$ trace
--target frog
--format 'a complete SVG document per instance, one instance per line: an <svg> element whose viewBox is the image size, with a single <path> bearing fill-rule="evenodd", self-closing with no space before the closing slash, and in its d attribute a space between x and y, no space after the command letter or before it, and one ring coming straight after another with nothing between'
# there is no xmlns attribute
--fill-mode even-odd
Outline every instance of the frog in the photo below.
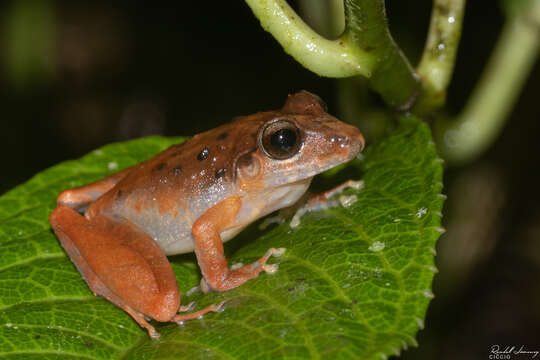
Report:
<svg viewBox="0 0 540 360"><path fill-rule="evenodd" d="M287 97L281 109L237 117L232 121L173 145L151 158L90 184L62 191L57 198L57 205L48 218L53 230L61 244L94 295L102 296L129 314L154 339L161 337L150 321L179 323L201 317L210 312L222 311L225 303L213 304L192 313L194 304L182 305L176 277L166 256L194 252L202 275L200 286L203 292L232 290L263 273L271 274L277 271L278 264L267 264L268 259L284 254L285 248L272 248L252 264L228 266L223 244L256 220L277 210L292 206L306 193L314 176L336 166L354 159L364 147L364 138L358 129L330 115L323 100L310 92L303 90Z"/></svg>

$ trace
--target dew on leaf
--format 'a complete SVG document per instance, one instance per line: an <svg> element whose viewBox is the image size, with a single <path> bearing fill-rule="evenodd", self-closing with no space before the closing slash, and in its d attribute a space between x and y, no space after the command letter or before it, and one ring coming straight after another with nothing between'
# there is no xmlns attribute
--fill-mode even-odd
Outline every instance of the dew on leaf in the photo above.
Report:
<svg viewBox="0 0 540 360"><path fill-rule="evenodd" d="M385 246L385 242L375 241L368 247L368 251L369 250L373 252L379 252L383 250L384 250Z"/></svg>
<svg viewBox="0 0 540 360"><path fill-rule="evenodd" d="M420 218L426 214L427 214L428 210L428 209L424 207L417 209L416 217L419 218Z"/></svg>

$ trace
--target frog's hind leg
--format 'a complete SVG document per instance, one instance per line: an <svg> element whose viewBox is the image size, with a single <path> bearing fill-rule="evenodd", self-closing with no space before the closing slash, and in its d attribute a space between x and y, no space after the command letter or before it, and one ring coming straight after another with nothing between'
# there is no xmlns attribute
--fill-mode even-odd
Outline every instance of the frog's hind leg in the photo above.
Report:
<svg viewBox="0 0 540 360"><path fill-rule="evenodd" d="M160 337L157 331L146 321L145 316L155 319L162 322L186 320L189 318L177 319L176 315L180 305L180 297L174 273L167 259L155 241L130 222L111 219L103 215L99 215L89 220L69 207L60 205L53 212L50 217L50 222L62 245L92 291L106 298L130 314L137 323L146 329L152 338ZM193 317L199 317L202 313L194 313ZM216 310L210 307L207 312Z"/></svg>
<svg viewBox="0 0 540 360"><path fill-rule="evenodd" d="M83 211L87 208L89 204L114 187L118 182L124 178L131 168L129 168L111 175L101 180L79 187L65 190L60 193L57 199L57 203L60 205L64 205L79 211Z"/></svg>

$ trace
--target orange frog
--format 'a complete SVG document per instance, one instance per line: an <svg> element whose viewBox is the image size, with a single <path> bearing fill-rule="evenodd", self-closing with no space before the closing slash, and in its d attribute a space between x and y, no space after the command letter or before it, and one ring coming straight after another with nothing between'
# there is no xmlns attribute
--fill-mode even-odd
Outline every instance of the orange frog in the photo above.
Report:
<svg viewBox="0 0 540 360"><path fill-rule="evenodd" d="M249 265L229 269L222 245L252 222L280 208L291 206L306 192L314 175L353 159L362 149L365 141L358 129L342 122L325 112L325 106L320 98L306 91L289 96L282 109L245 116L209 131L199 134L180 144L174 145L150 159L91 184L63 191L57 198L58 205L50 216L50 222L62 245L92 291L104 297L124 310L155 339L160 335L148 322L148 318L163 322L179 322L199 317L208 312L220 310L222 304L211 306L193 313L177 314L190 310L191 306L180 306L180 296L175 276L166 256L194 251L203 276L201 290L225 291L239 286L263 271L270 273L277 270L277 264L266 264L269 257L281 255L285 249L270 249L259 260Z"/></svg>

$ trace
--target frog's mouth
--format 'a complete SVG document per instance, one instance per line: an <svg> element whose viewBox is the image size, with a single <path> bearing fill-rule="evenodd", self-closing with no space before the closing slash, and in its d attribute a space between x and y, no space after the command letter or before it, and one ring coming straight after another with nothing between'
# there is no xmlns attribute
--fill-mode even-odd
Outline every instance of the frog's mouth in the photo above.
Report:
<svg viewBox="0 0 540 360"><path fill-rule="evenodd" d="M352 148L345 157L337 155L329 156L323 160L313 161L305 163L301 166L296 166L286 169L282 169L282 175L278 177L274 177L265 179L266 186L269 188L274 188L287 185L300 183L312 178L317 175L337 166L348 162L354 159L360 151L360 146L355 149Z"/></svg>

